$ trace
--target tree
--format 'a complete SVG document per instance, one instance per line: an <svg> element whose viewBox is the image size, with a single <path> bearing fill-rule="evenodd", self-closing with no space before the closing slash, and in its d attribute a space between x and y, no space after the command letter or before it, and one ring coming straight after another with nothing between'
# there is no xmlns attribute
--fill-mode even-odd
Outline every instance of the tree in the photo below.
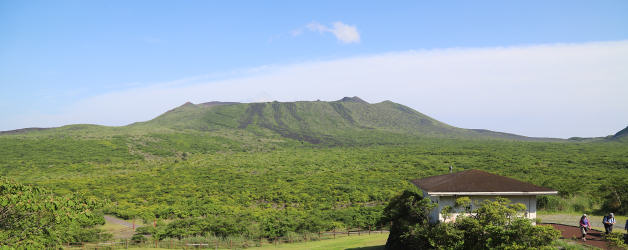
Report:
<svg viewBox="0 0 628 250"><path fill-rule="evenodd" d="M602 195L603 193L603 203L601 209L603 213L613 212L619 214L628 215L628 180L624 179L620 180L609 181L603 185L601 185L599 190Z"/></svg>
<svg viewBox="0 0 628 250"><path fill-rule="evenodd" d="M434 206L429 200L424 198L419 194L413 191L407 190L400 195L392 199L384 210L382 223L388 223L392 222L389 237L386 244L386 249L407 249L408 246L419 248L426 246L425 242L427 238L420 238L421 234L409 235L404 235L412 230L417 230L422 231L424 226L429 225L429 212Z"/></svg>
<svg viewBox="0 0 628 250"><path fill-rule="evenodd" d="M525 210L525 206L519 203L515 204L511 204L509 200L504 198L498 198L493 201L487 200L483 202L479 208L475 210L475 215L465 217L453 224L452 226L464 232L464 243L461 249L520 249L539 248L549 245L561 235L558 231L549 226L534 226L530 220L517 216L520 213Z"/></svg>

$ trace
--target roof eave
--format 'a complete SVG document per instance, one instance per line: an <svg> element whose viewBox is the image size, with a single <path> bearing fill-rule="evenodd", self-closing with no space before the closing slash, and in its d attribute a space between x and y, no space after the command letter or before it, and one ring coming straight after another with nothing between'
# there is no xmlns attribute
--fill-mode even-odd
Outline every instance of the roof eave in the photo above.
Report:
<svg viewBox="0 0 628 250"><path fill-rule="evenodd" d="M558 191L545 191L523 192L433 192L427 191L427 195L434 196L481 196L485 195L496 196L515 196L536 195L554 195L558 194Z"/></svg>

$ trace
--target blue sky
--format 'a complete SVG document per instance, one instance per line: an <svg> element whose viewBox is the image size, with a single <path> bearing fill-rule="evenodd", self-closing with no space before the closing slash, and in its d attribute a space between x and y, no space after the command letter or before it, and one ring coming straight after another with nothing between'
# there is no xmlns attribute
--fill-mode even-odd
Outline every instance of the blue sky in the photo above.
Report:
<svg viewBox="0 0 628 250"><path fill-rule="evenodd" d="M39 126L56 126L73 123L90 123L118 125L149 119L182 101L232 101L338 99L345 95L360 95L372 102L390 99L409 106L454 126L469 128L483 128L536 136L603 136L617 131L628 125L628 102L619 97L628 94L628 79L620 68L628 68L624 59L628 31L628 1L431 1L385 2L351 1L315 1L308 3L297 1L183 1L0 1L0 130ZM408 53L414 57L408 61L391 61L408 77L396 79L398 92L388 90L391 79L382 78L380 83L365 83L365 89L352 83L360 78L341 66L330 68L326 66L349 61L357 71L371 72L371 67L382 67L368 62L399 57L406 58ZM490 102L491 96L482 95L496 86L483 76L504 73L549 76L530 79L530 90L511 92L523 83L506 78L499 78L504 90L514 96L505 100L524 100L529 97L549 107L512 103L517 112L508 113L500 107L501 96ZM427 79L410 74L426 69L418 62L424 60L444 63L439 69L446 69L456 62L468 62L467 66L450 68L453 72L471 71L474 65L487 64L476 75L458 79L439 74ZM553 95L570 92L572 97L591 92L600 92L612 92L610 98L599 95L595 101L564 99L591 111L565 110ZM514 66L549 61L543 58L569 58L573 52L581 57L556 62L560 67L549 65L520 71L496 67L496 63ZM179 96L140 99L131 93L150 92L162 88ZM307 86L301 85L317 69L334 76ZM271 75L290 80L282 86L258 80ZM599 122L574 126L584 114L595 118ZM138 107L134 109L115 107L116 98L129 98L120 102ZM477 90L484 100L473 101L465 97ZM313 84L324 90L314 97L309 89ZM245 86L256 86L255 92L237 91ZM295 75L295 68L311 67L301 75ZM568 83L575 79L596 79L586 83ZM423 98L423 89L439 98ZM501 61L499 53L507 55L513 60ZM224 87L224 82L240 82L241 88L234 84ZM538 55L528 61L520 55ZM599 62L593 65L584 65L592 60ZM380 74L393 74L397 68ZM440 85L457 90L438 89ZM429 104L416 99L430 99ZM283 91L288 84L292 92ZM599 79L610 74L612 79ZM101 115L93 117L94 109ZM557 87L546 90L548 84Z"/></svg>

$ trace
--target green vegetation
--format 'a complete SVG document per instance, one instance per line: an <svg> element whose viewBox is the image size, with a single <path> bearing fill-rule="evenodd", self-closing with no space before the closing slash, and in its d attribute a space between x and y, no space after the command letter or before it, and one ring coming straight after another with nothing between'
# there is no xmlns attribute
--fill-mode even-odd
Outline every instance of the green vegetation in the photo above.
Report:
<svg viewBox="0 0 628 250"><path fill-rule="evenodd" d="M131 249L172 249L195 248L195 247L217 249L241 249L245 248L252 249L341 249L359 249L363 248L370 249L384 249L384 245L388 237L388 233L377 233L346 236L341 233L334 238L328 235L322 239L317 238L317 234L313 234L305 240L298 235L291 237L292 241L285 237L283 240L271 241L256 239L248 239L240 237L233 237L221 238L212 236L187 238L182 240L174 239L167 239L157 242L150 240L143 242L131 242L133 241L122 242L121 247ZM93 244L88 244L85 248L92 248L98 246Z"/></svg>
<svg viewBox="0 0 628 250"><path fill-rule="evenodd" d="M186 104L149 121L122 127L108 127L89 125L73 125L52 129L0 134L0 174L18 182L48 189L57 196L79 193L103 203L102 212L128 219L144 219L149 225L156 219L158 227L143 229L157 238L180 238L209 235L255 238L338 229L378 227L386 203L402 191L413 187L408 180L446 173L450 164L455 170L480 169L559 190L560 196L540 197L539 205L542 209L592 212L611 209L618 214L625 213L618 204L625 204L628 175L628 145L623 140L598 138L580 141L530 138L507 134L461 129L442 123L404 106L390 102L368 104L354 97L336 102L317 102L234 104Z"/></svg>
<svg viewBox="0 0 628 250"><path fill-rule="evenodd" d="M342 237L337 239L333 239L303 243L286 244L275 246L268 246L252 249L273 249L277 248L282 249L320 249L331 250L335 249L339 250L346 249L358 249L363 248L371 250L384 249L383 245L384 245L389 234L375 234L371 235L354 236L346 237Z"/></svg>
<svg viewBox="0 0 628 250"><path fill-rule="evenodd" d="M572 240L562 240L558 239L560 240L555 241L555 247L559 249L570 250L583 250L600 249L598 248L587 245L581 244Z"/></svg>
<svg viewBox="0 0 628 250"><path fill-rule="evenodd" d="M578 213L570 213L546 211L542 211L537 214L537 219L541 220L541 223L554 223L568 225L577 226L579 225L579 221L582 215L582 212ZM607 214L601 215L592 215L590 214L588 215L592 228L604 232L604 227L602 223L603 217ZM616 229L620 229L624 228L625 222L628 218L628 217L616 215L616 219L617 223L615 226Z"/></svg>
<svg viewBox="0 0 628 250"><path fill-rule="evenodd" d="M383 220L387 222L391 221L393 225L386 245L386 249L538 249L550 246L561 234L550 226L534 226L529 220L515 216L525 210L524 204L512 204L506 199L499 198L494 201L484 201L478 209L474 210L472 215L460 217L453 223L444 223L432 224L428 223L428 215L434 204L415 192L406 191L400 196L393 198L385 210Z"/></svg>
<svg viewBox="0 0 628 250"><path fill-rule="evenodd" d="M0 243L11 246L35 248L54 247L59 246L64 243L73 242L101 240L105 236L100 234L99 230L94 228L95 225L104 224L103 216L97 214L93 211L101 206L98 202L79 195L56 196L48 192L43 188L27 186L15 183L0 177Z"/></svg>
<svg viewBox="0 0 628 250"><path fill-rule="evenodd" d="M604 236L604 238L608 243L609 246L614 247L620 249L628 249L628 244L625 243L625 239L624 234L619 232L615 231Z"/></svg>

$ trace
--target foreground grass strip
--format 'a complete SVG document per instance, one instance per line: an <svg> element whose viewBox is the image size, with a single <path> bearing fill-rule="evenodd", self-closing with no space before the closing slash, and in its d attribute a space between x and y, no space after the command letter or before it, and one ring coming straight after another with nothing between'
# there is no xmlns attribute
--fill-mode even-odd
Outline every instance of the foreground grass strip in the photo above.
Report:
<svg viewBox="0 0 628 250"><path fill-rule="evenodd" d="M377 250L384 249L384 246L388 237L387 233L383 234L378 234L354 236L341 237L337 239L333 239L317 241L272 245L266 245L262 247L252 247L247 249L263 250L266 249L284 249L288 250L293 249L322 249L337 250L344 249L367 250ZM161 248L130 248L129 249L140 250L144 250L163 249Z"/></svg>
<svg viewBox="0 0 628 250"><path fill-rule="evenodd" d="M271 245L262 247L252 248L253 249L327 249L366 249L370 250L383 249L389 234L371 234L373 235L351 236L335 239L306 242L289 244Z"/></svg>

